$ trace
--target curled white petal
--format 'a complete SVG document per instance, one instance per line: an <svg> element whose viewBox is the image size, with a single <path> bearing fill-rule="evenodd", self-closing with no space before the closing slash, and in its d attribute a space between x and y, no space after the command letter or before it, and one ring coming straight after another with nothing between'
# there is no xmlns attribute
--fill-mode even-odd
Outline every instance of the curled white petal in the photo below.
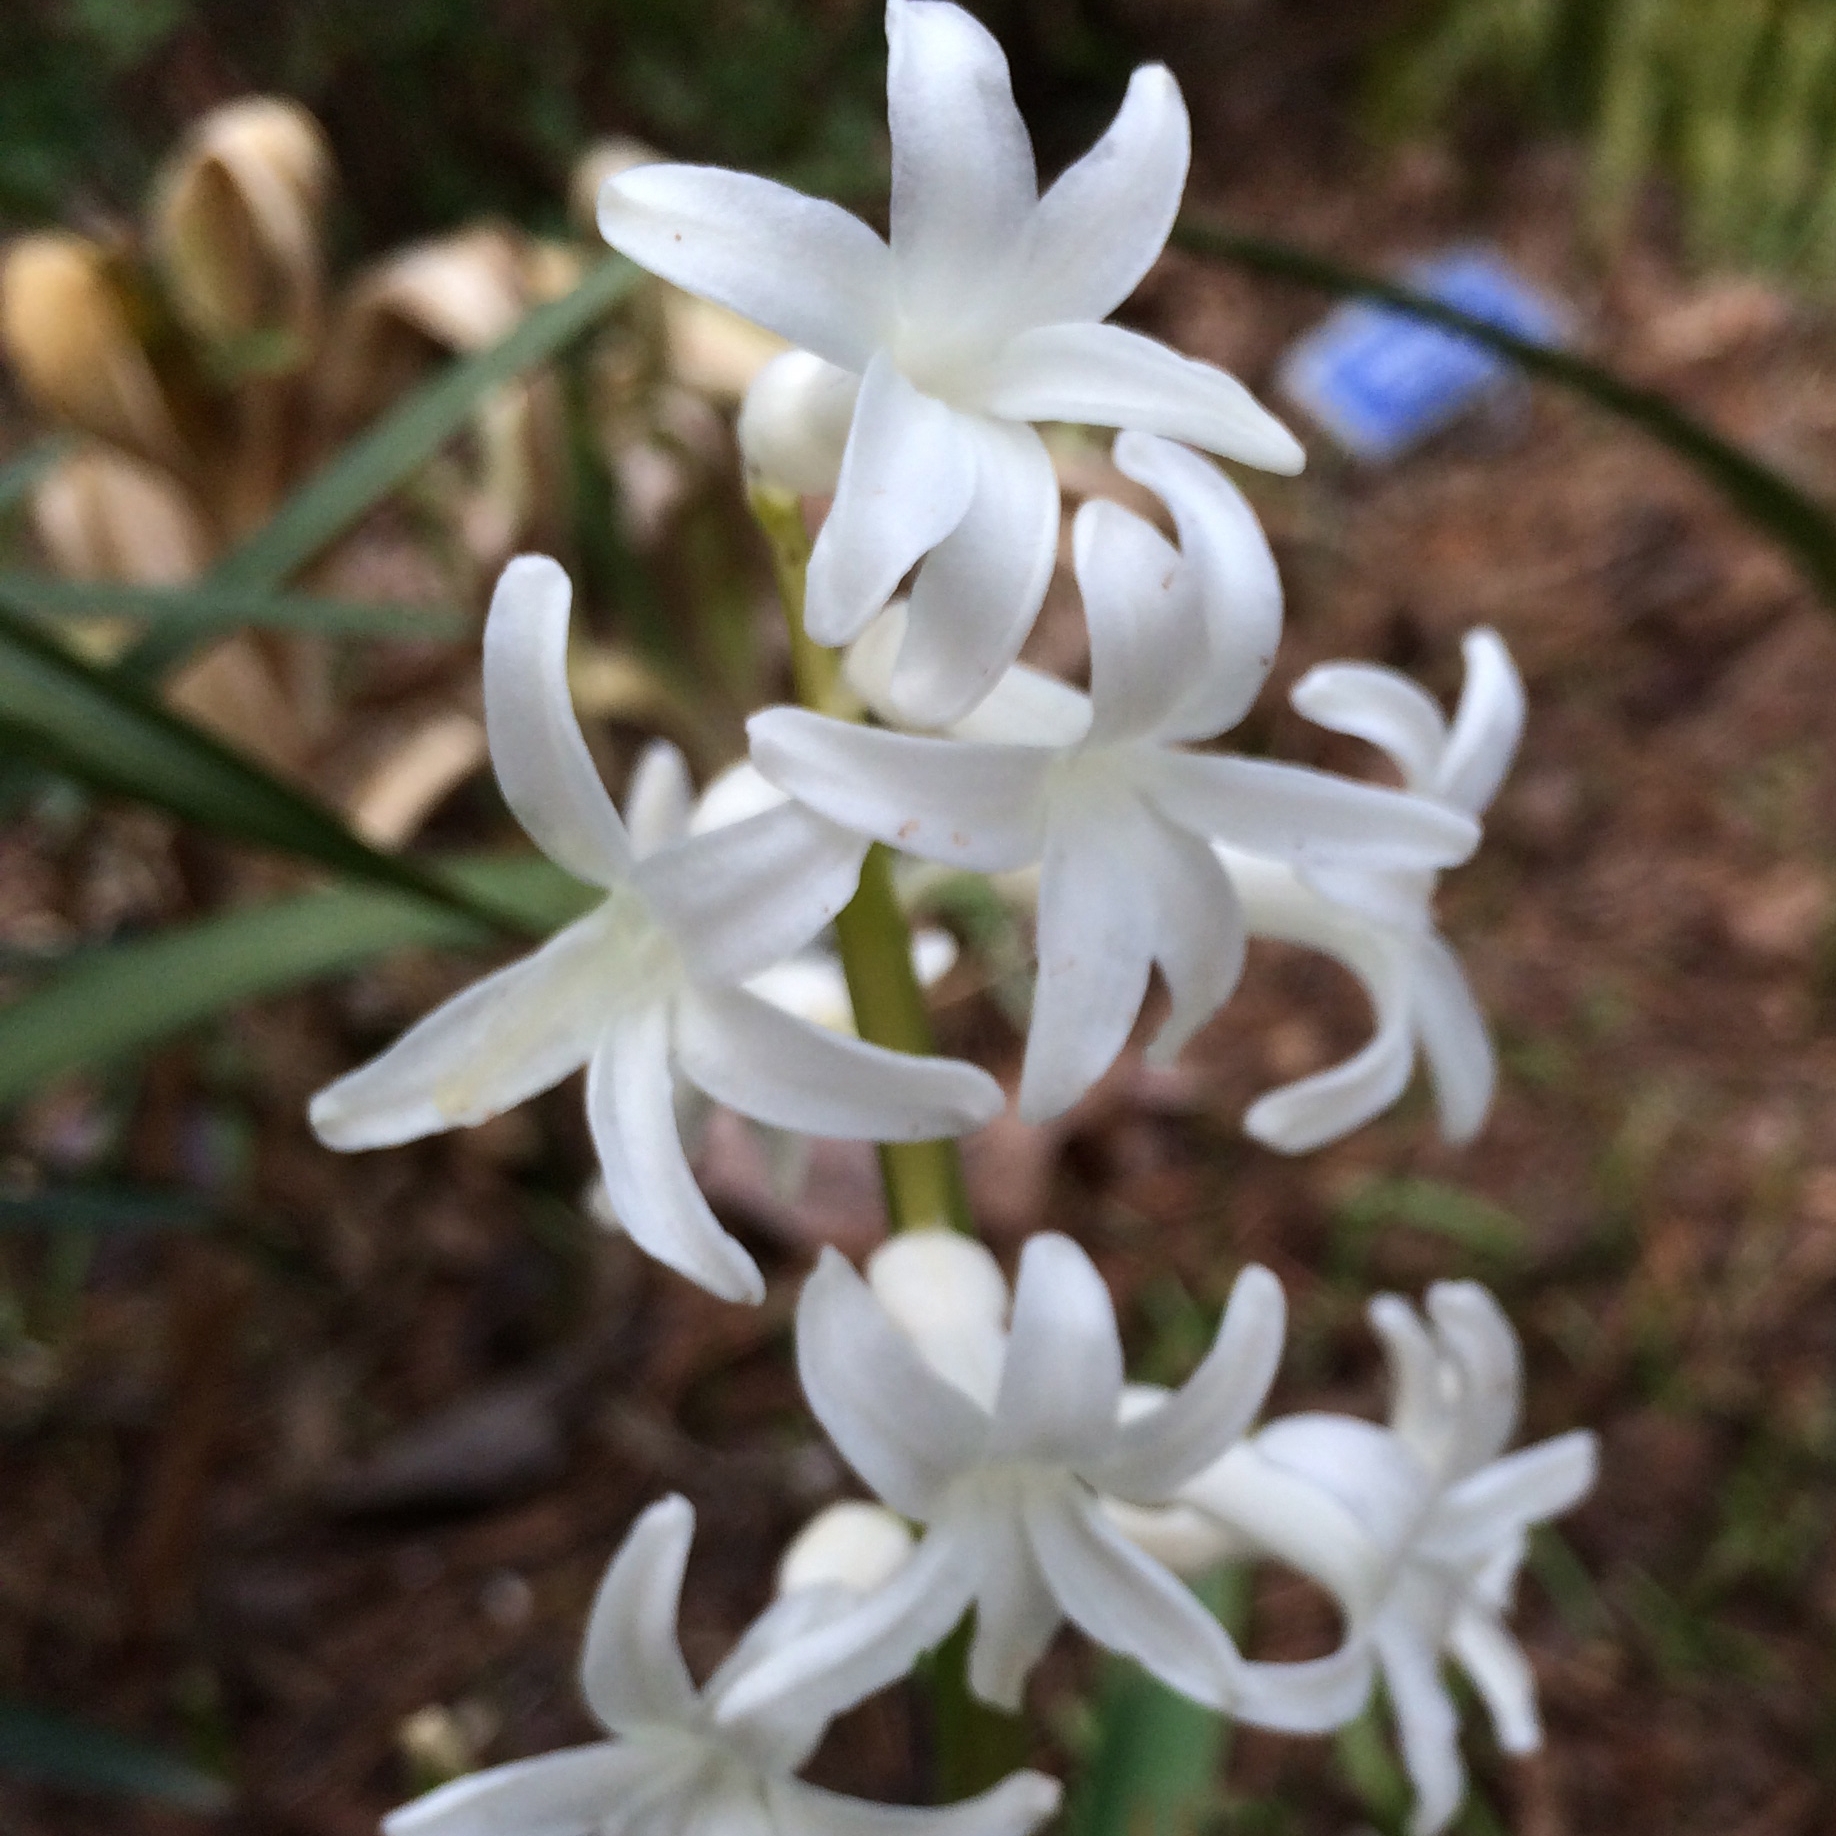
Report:
<svg viewBox="0 0 1836 1836"><path fill-rule="evenodd" d="M800 494L829 495L836 489L861 383L860 375L833 365L805 350L782 352L764 366L750 384L737 422L736 435L749 471L765 484Z"/></svg>
<svg viewBox="0 0 1836 1836"><path fill-rule="evenodd" d="M504 798L527 833L556 864L590 884L611 887L630 875L633 854L625 830L594 766L574 714L567 680L567 639L572 587L560 566L546 557L529 555L512 559L498 580L484 634L484 700L491 758Z"/></svg>
<svg viewBox="0 0 1836 1836"><path fill-rule="evenodd" d="M801 1529L780 1558L776 1582L780 1594L812 1587L838 1586L863 1595L883 1585L909 1558L915 1542L904 1520L883 1506L847 1499L824 1509Z"/></svg>
<svg viewBox="0 0 1836 1836"><path fill-rule="evenodd" d="M628 1732L640 1726L684 1721L693 1715L697 1695L677 1641L676 1627L682 1583L694 1528L694 1509L680 1496L670 1496L649 1507L632 1526L601 1583L589 1621L581 1659L581 1682L586 1701L602 1724L611 1732Z"/></svg>

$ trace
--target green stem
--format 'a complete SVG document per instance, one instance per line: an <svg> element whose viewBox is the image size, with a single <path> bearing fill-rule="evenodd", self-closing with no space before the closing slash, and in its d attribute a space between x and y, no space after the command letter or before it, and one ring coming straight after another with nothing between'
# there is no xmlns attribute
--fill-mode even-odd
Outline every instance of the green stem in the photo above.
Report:
<svg viewBox="0 0 1836 1836"><path fill-rule="evenodd" d="M967 1673L968 1655L974 1633L973 1608L932 1656L929 1673L936 1749L936 1796L939 1803L952 1803L985 1791L1025 1764L1030 1754L1026 1720L990 1708L969 1690Z"/></svg>
<svg viewBox="0 0 1836 1836"><path fill-rule="evenodd" d="M888 851L877 843L867 851L856 896L836 919L837 936L859 1036L870 1043L921 1056L935 1053L935 1045L924 996L913 969L909 929L895 896ZM810 541L796 496L755 485L751 494L753 510L768 539L790 634L792 673L799 700L807 707L838 718L858 718L858 709L843 681L838 654L812 642L802 622ZM878 1151L889 1217L894 1230L940 1226L975 1235L957 1146L952 1139L881 1144Z"/></svg>

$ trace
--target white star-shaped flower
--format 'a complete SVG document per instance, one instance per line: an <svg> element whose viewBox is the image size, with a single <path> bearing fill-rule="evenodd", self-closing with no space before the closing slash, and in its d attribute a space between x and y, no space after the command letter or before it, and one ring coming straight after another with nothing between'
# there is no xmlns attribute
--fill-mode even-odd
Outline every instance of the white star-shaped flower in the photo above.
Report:
<svg viewBox="0 0 1836 1836"><path fill-rule="evenodd" d="M1442 1134L1454 1144L1475 1136L1491 1104L1496 1062L1487 1028L1458 961L1436 929L1431 911L1437 876L1429 871L1306 870L1225 847L1219 854L1240 896L1250 933L1291 942L1335 956L1364 983L1375 1013L1376 1031L1362 1050L1340 1064L1262 1096L1244 1117L1250 1134L1289 1154L1306 1152L1362 1126L1396 1101L1408 1083L1419 1047L1432 1072ZM1292 692L1293 706L1320 725L1366 740L1390 756L1409 790L1476 819L1487 809L1513 758L1524 723L1524 688L1500 636L1479 628L1464 638L1465 684L1451 727L1434 699L1407 677L1380 667L1338 662L1308 671Z"/></svg>
<svg viewBox="0 0 1836 1836"><path fill-rule="evenodd" d="M926 1530L908 1559L878 1534L864 1552L853 1532L842 1535L843 1553L804 1550L804 1565L831 1574L865 1562L890 1567L891 1577L852 1610L766 1659L727 1699L742 1714L799 1691L851 1702L900 1674L975 1607L968 1682L978 1696L1009 1711L1018 1707L1026 1678L1065 1619L1196 1700L1272 1726L1314 1730L1339 1724L1356 1709L1363 1665L1348 1651L1305 1665L1247 1663L1220 1624L1173 1574L1130 1544L1099 1508L1099 1490L1141 1504L1162 1503L1238 1438L1261 1404L1279 1359L1286 1311L1278 1282L1261 1267L1240 1274L1212 1350L1186 1385L1143 1420L1119 1422L1123 1361L1110 1297L1090 1260L1068 1237L1038 1234L1025 1245L1011 1311L1000 1270L981 1246L946 1232L919 1231L895 1238L872 1259L870 1287L836 1252L826 1250L798 1306L798 1359L808 1401L844 1456L882 1501Z"/></svg>
<svg viewBox="0 0 1836 1836"><path fill-rule="evenodd" d="M1246 932L1232 882L1209 845L1218 841L1298 867L1418 872L1465 858L1478 838L1472 818L1446 803L1264 760L1189 751L1184 743L1225 732L1243 717L1265 678L1280 630L1280 590L1265 540L1242 494L1210 463L1165 439L1125 434L1114 446L1118 467L1162 496L1179 526L1180 549L1118 503L1087 501L1074 520L1075 563L1090 632L1091 688L1088 700L1027 670L1010 670L994 696L944 737L874 730L790 708L768 709L748 723L753 761L766 777L817 812L860 833L946 864L992 873L1041 862L1037 932L1038 981L1019 1094L1020 1116L1038 1122L1070 1108L1124 1046L1158 961L1173 1007L1150 1055L1167 1062L1230 995L1241 970Z"/></svg>
<svg viewBox="0 0 1836 1836"><path fill-rule="evenodd" d="M889 243L853 215L758 177L711 168L651 164L618 175L601 192L598 223L609 244L658 274L776 331L798 347L761 375L743 423L755 461L780 448L791 455L786 483L835 493L810 565L806 619L810 636L828 646L852 641L922 557L895 680L895 696L913 721L939 726L969 710L1016 654L1042 602L1056 551L1060 504L1052 463L1031 423L1062 421L1147 430L1279 472L1301 469L1301 447L1232 377L1103 320L1132 292L1159 254L1176 216L1189 159L1189 123L1174 78L1160 65L1138 69L1108 133L1042 196L999 44L969 13L939 0L890 0L888 96L893 162ZM821 444L846 430L836 472L825 475Z"/></svg>
<svg viewBox="0 0 1836 1836"><path fill-rule="evenodd" d="M524 829L557 865L606 893L604 901L527 957L474 984L415 1025L386 1053L317 1094L310 1115L321 1140L343 1150L392 1145L494 1116L587 1066L587 1114L612 1209L640 1247L725 1299L758 1301L764 1285L752 1258L720 1226L697 1187L682 1149L674 1103L675 1071L716 1101L772 1126L846 1138L907 1141L958 1133L987 1121L1003 1104L998 1085L974 1066L888 1051L793 1018L740 985L808 942L853 895L863 845L806 809L786 802L702 835L679 833L686 779L666 764L653 764L634 784L628 829L598 778L572 709L565 672L570 583L554 561L523 556L506 568L493 600L484 638L485 704L491 754L503 796Z"/></svg>
<svg viewBox="0 0 1836 1836"><path fill-rule="evenodd" d="M674 1628L695 1516L684 1498L670 1497L649 1508L633 1526L601 1585L586 1637L580 1680L588 1705L613 1739L464 1776L390 1815L382 1825L387 1836L689 1836L1022 1836L1056 1809L1060 1788L1045 1775L1019 1771L983 1795L939 1809L896 1807L860 1801L810 1786L793 1776L815 1750L831 1713L786 1696L763 1712L735 1717L722 1712L734 1689L775 1652L848 1607L850 1595L834 1587L800 1589L780 1597L698 1692L682 1657Z"/></svg>
<svg viewBox="0 0 1836 1836"><path fill-rule="evenodd" d="M1593 1486L1597 1461L1595 1436L1576 1430L1505 1455L1519 1416L1523 1373L1516 1334L1492 1297L1478 1284L1454 1281L1429 1289L1426 1322L1399 1296L1379 1296L1369 1310L1389 1360L1394 1394L1389 1428L1331 1414L1298 1415L1271 1423L1181 1490L1181 1498L1227 1528L1216 1553L1241 1553L1242 1538L1322 1582L1341 1602L1367 1670L1380 1670L1396 1717L1404 1759L1417 1794L1412 1836L1434 1836L1451 1818L1464 1792L1457 1710L1439 1669L1443 1653L1457 1661L1486 1701L1501 1747L1521 1754L1542 1743L1533 1675L1524 1653L1502 1623L1527 1546L1527 1529L1572 1508Z"/></svg>

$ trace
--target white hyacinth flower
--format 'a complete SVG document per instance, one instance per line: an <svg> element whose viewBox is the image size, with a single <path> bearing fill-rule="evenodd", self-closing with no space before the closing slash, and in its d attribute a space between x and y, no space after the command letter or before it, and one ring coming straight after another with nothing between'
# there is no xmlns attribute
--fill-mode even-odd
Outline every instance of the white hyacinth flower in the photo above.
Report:
<svg viewBox="0 0 1836 1836"><path fill-rule="evenodd" d="M1336 957L1364 984L1374 1009L1376 1029L1363 1049L1339 1064L1262 1096L1245 1115L1245 1129L1263 1143L1288 1153L1308 1152L1365 1124L1400 1098L1420 1050L1431 1070L1442 1135L1460 1145L1477 1134L1491 1103L1497 1068L1486 1024L1457 959L1435 927L1432 910L1437 875L1427 871L1307 870L1228 848L1219 851L1243 905L1250 933L1301 945ZM1501 637L1479 628L1462 641L1467 675L1451 727L1434 699L1409 678L1380 667L1338 662L1310 670L1293 690L1293 706L1319 725L1369 741L1391 757L1409 790L1476 819L1487 809L1512 761L1524 724L1524 688Z"/></svg>
<svg viewBox="0 0 1836 1836"><path fill-rule="evenodd" d="M497 779L511 811L548 858L607 897L529 956L471 986L415 1025L386 1053L317 1094L309 1112L321 1140L343 1150L393 1145L496 1116L586 1065L588 1119L613 1211L640 1247L724 1299L759 1301L764 1283L749 1254L722 1229L696 1185L682 1148L675 1109L675 1071L716 1101L773 1126L847 1138L906 1141L957 1133L985 1122L1003 1105L998 1085L971 1065L894 1053L795 1019L743 988L745 981L809 941L854 892L862 850L858 841L806 810L785 802L706 835L678 835L684 780L666 764L653 764L632 788L632 828L622 822L595 770L572 708L565 666L571 588L561 567L543 557L520 557L506 568L494 596L484 638L486 720Z"/></svg>
<svg viewBox="0 0 1836 1836"><path fill-rule="evenodd" d="M855 831L944 864L995 873L1041 862L1037 932L1038 980L1018 1099L1021 1118L1039 1122L1067 1110L1113 1062L1127 1040L1157 961L1168 985L1172 1010L1149 1055L1167 1063L1232 992L1242 967L1245 932L1232 882L1209 845L1218 841L1298 867L1418 872L1465 858L1478 838L1472 818L1449 804L1281 763L1186 750L1186 743L1226 731L1243 717L1267 674L1281 624L1279 589L1265 540L1243 496L1212 464L1164 439L1128 434L1116 441L1116 464L1165 499L1179 527L1180 549L1118 503L1087 501L1074 520L1075 562L1090 631L1091 689L1076 732L1065 726L1075 692L1023 670L1010 671L993 699L945 737L872 730L793 708L767 709L749 722L752 760L766 777L814 810Z"/></svg>
<svg viewBox="0 0 1836 1836"><path fill-rule="evenodd" d="M895 1563L889 1579L851 1610L767 1659L728 1697L732 1713L749 1713L784 1695L852 1702L900 1674L975 1607L968 1682L979 1697L1008 1711L1018 1708L1026 1679L1064 1619L1196 1700L1272 1726L1314 1730L1339 1724L1355 1709L1362 1665L1351 1652L1300 1666L1245 1662L1221 1625L1173 1574L1132 1546L1100 1510L1097 1490L1144 1504L1162 1503L1236 1439L1260 1407L1280 1355L1286 1309L1278 1282L1256 1266L1240 1274L1212 1350L1189 1381L1146 1420L1119 1422L1123 1362L1111 1299L1089 1258L1066 1236L1038 1234L1025 1245L1009 1321L1006 1285L986 1249L945 1231L917 1231L895 1238L872 1259L870 1286L834 1250L826 1250L798 1306L798 1363L809 1403L844 1456L885 1504L926 1529L908 1560L875 1532L874 1558ZM825 1528L809 1565L865 1560L855 1527Z"/></svg>
<svg viewBox="0 0 1836 1836"><path fill-rule="evenodd" d="M580 1680L587 1703L612 1739L498 1767L453 1781L390 1815L384 1836L645 1836L645 1832L748 1832L750 1836L1024 1836L1056 1809L1060 1788L1046 1776L1022 1770L976 1798L938 1809L896 1807L857 1800L808 1785L794 1778L822 1737L831 1713L788 1698L750 1717L721 1713L734 1689L783 1646L847 1607L851 1596L835 1586L789 1592L768 1610L698 1692L675 1635L680 1593L695 1514L684 1498L670 1496L649 1508L632 1527L601 1585L586 1636Z"/></svg>
<svg viewBox="0 0 1836 1836"><path fill-rule="evenodd" d="M834 503L810 561L806 624L819 644L851 642L922 558L895 678L896 699L916 723L941 726L968 710L1014 657L1042 603L1056 552L1060 507L1054 468L1032 422L1075 422L1155 432L1276 472L1298 472L1304 457L1295 439L1230 376L1103 320L1128 297L1159 255L1176 216L1189 162L1189 122L1175 81L1163 66L1138 69L1108 133L1040 197L1031 146L997 41L964 10L937 0L889 0L888 100L893 162L889 243L852 214L758 177L707 167L647 164L610 179L600 196L599 225L608 243L651 271L768 327L800 348L769 365L755 384L744 422L749 451L793 489L834 488ZM847 429L826 467L819 449Z"/></svg>
<svg viewBox="0 0 1836 1836"><path fill-rule="evenodd" d="M1358 1638L1354 1646L1368 1670L1381 1672L1397 1723L1405 1764L1417 1795L1412 1836L1432 1836L1449 1822L1465 1791L1456 1706L1439 1668L1445 1654L1464 1670L1487 1705L1501 1747L1517 1754L1542 1744L1534 1679L1527 1657L1502 1623L1527 1546L1527 1529L1570 1509L1592 1488L1598 1463L1594 1435L1576 1430L1505 1455L1520 1413L1523 1368L1516 1334L1493 1298L1479 1284L1452 1281L1429 1289L1426 1322L1401 1297L1381 1296L1369 1309L1389 1361L1394 1396L1389 1428L1335 1415L1307 1414L1276 1420L1182 1489L1181 1497L1224 1527L1217 1555L1241 1554L1244 1539L1315 1578L1336 1596Z"/></svg>

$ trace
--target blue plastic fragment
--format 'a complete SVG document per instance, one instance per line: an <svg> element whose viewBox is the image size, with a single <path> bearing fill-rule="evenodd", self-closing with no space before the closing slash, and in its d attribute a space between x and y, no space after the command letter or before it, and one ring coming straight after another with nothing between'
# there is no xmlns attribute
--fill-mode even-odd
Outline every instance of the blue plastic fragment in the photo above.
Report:
<svg viewBox="0 0 1836 1836"><path fill-rule="evenodd" d="M1338 307L1291 348L1280 369L1279 386L1339 444L1358 459L1377 464L1397 458L1498 392L1515 374L1509 361L1452 331L1422 321L1380 303L1360 301ZM1523 279L1500 257L1485 250L1463 250L1412 266L1402 277L1410 287L1527 340L1553 346L1563 342L1567 320L1558 305Z"/></svg>

